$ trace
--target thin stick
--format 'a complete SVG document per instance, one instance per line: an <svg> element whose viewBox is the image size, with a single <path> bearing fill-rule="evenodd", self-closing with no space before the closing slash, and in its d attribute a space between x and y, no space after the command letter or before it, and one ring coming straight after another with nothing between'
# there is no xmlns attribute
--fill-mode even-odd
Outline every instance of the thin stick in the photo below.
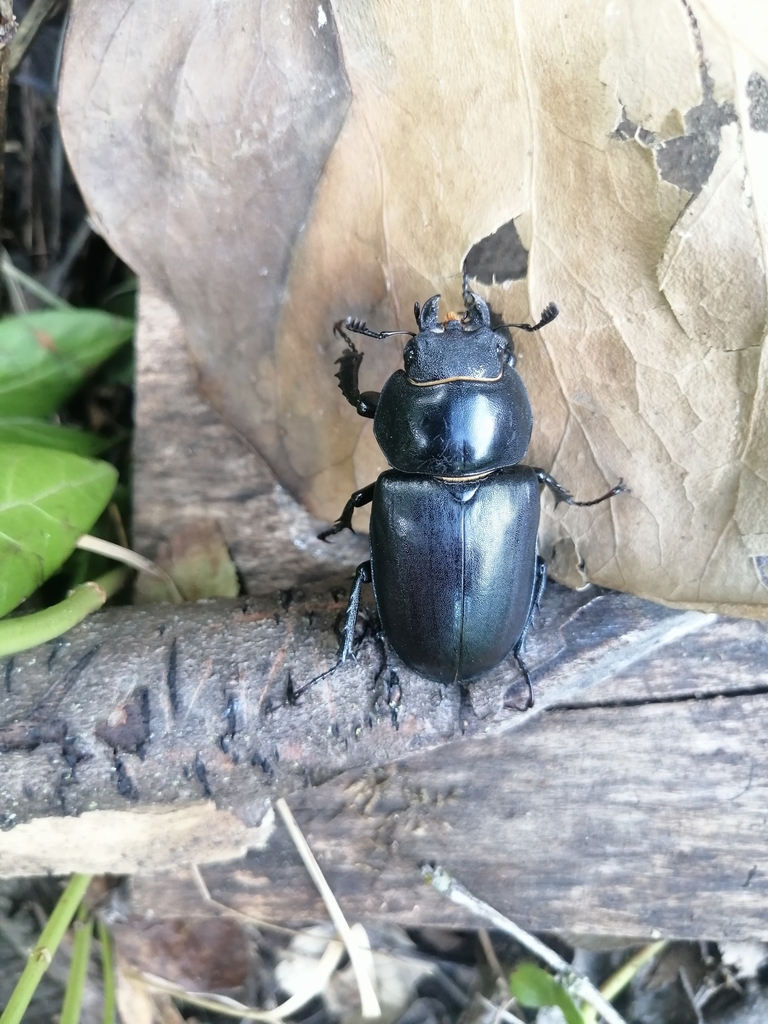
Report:
<svg viewBox="0 0 768 1024"><path fill-rule="evenodd" d="M0 622L0 657L5 657L43 644L67 631L98 609L127 582L130 575L129 569L121 567L110 571L95 580L88 581L75 587L61 602L46 609Z"/></svg>
<svg viewBox="0 0 768 1024"><path fill-rule="evenodd" d="M0 269L10 293L14 295L22 288L37 298L46 305L59 309L71 309L71 305L51 291L33 277L27 274L15 266L4 248L0 248ZM26 312L26 304L22 296L18 301L23 304L24 308L17 311Z"/></svg>
<svg viewBox="0 0 768 1024"><path fill-rule="evenodd" d="M78 549L102 555L125 564L139 571L145 572L162 581L168 588L174 603L181 603L183 599L171 577L151 560L135 552L131 549L91 535L83 534L78 540L76 545Z"/></svg>
<svg viewBox="0 0 768 1024"><path fill-rule="evenodd" d="M284 1018L296 1013L314 998L322 993L341 961L344 954L344 944L335 939L331 939L316 967L305 982L303 991L295 994L277 1007L273 1013L280 1018Z"/></svg>
<svg viewBox="0 0 768 1024"><path fill-rule="evenodd" d="M498 1024L502 1020L516 1024L526 1024L519 1017L509 1012L509 1007L518 1003L514 997L501 1004L497 1007L489 1000L480 995L480 1001L489 1009L494 1012L491 1020L492 1024Z"/></svg>
<svg viewBox="0 0 768 1024"><path fill-rule="evenodd" d="M51 291L57 294L61 291L65 279L79 255L93 233L93 227L89 218L85 217L69 241L60 260L50 268L45 277L45 286Z"/></svg>
<svg viewBox="0 0 768 1024"><path fill-rule="evenodd" d="M46 20L51 16L58 0L33 0L15 35L10 50L10 72L13 73L17 69Z"/></svg>
<svg viewBox="0 0 768 1024"><path fill-rule="evenodd" d="M49 166L50 202L50 218L49 247L52 260L58 259L61 246L63 166L63 146L59 118L55 116L51 129L50 161ZM66 10L59 31L59 35L51 81L54 92L58 95L60 74L64 43L68 27L69 11Z"/></svg>
<svg viewBox="0 0 768 1024"><path fill-rule="evenodd" d="M486 959L489 965L499 980L500 980L507 986L507 980L502 969L499 961L492 944L488 931L484 928L478 929L478 937Z"/></svg>
<svg viewBox="0 0 768 1024"><path fill-rule="evenodd" d="M688 998L697 1020L697 1024L705 1024L703 1016L696 999L696 995L686 971L682 965L679 969L679 974L683 988Z"/></svg>
<svg viewBox="0 0 768 1024"><path fill-rule="evenodd" d="M13 42L17 29L17 23L13 13L13 5L12 0L0 0L0 153L4 153L6 136L7 104ZM0 215L2 211L2 200L4 189L4 161L0 160Z"/></svg>
<svg viewBox="0 0 768 1024"><path fill-rule="evenodd" d="M15 315L23 315L29 311L29 308L24 294L17 281L11 276L5 273L5 264L2 265L2 273L12 310Z"/></svg>
<svg viewBox="0 0 768 1024"><path fill-rule="evenodd" d="M222 911L224 916L230 917L261 929L295 937L306 933L299 930L281 926L253 916L228 906L213 898L210 893L198 865L192 861L189 866L193 880L203 900L210 905Z"/></svg>
<svg viewBox="0 0 768 1024"><path fill-rule="evenodd" d="M273 1024L280 1018L271 1017L267 1011L253 1010L231 998L214 994L205 994L189 992L181 986L158 976L126 966L122 969L126 977L140 981L150 991L162 993L194 1006L241 1019L264 1021Z"/></svg>
<svg viewBox="0 0 768 1024"><path fill-rule="evenodd" d="M431 868L425 867L422 872L435 890L457 904L484 918L495 927L509 935L548 965L563 978L571 994L593 1006L605 1020L606 1024L627 1024L624 1020L589 980L575 971L571 965L538 939L521 928L489 905L478 899L440 867Z"/></svg>
<svg viewBox="0 0 768 1024"><path fill-rule="evenodd" d="M183 1000L192 1005L215 1010L224 1014L250 1020L257 1020L278 1024L286 1017L296 1013L315 997L321 994L341 961L345 950L344 944L337 939L331 939L316 966L309 975L302 992L295 994L272 1010L264 1011L251 1008L232 999L212 994L192 993L174 983L143 972L132 972L149 988ZM225 915L262 928L271 929L294 936L306 933L270 924L228 907L212 897L197 865L193 862L190 866L193 878L205 902L224 911Z"/></svg>
<svg viewBox="0 0 768 1024"><path fill-rule="evenodd" d="M309 846L284 799L279 797L275 805L283 820L294 844L304 863L325 904L332 922L347 950L359 990L363 1017L369 1019L381 1017L380 1006L372 983L365 968L363 952L358 945L338 903L329 886Z"/></svg>
<svg viewBox="0 0 768 1024"><path fill-rule="evenodd" d="M643 966L659 954L668 944L668 940L661 940L644 947L624 964L601 985L600 990L605 999L612 1001L624 990ZM591 1005L585 1009L582 1015L585 1024L596 1024L597 1018L597 1013Z"/></svg>
<svg viewBox="0 0 768 1024"><path fill-rule="evenodd" d="M130 969L125 973L140 980L149 990L161 992L197 1007L213 1010L224 1015L274 1024L280 1024L285 1017L295 1013L323 991L344 955L344 944L336 939L331 939L316 966L309 976L303 992L293 996L272 1010L266 1011L251 1008L229 997L208 993L193 993L175 983L151 974Z"/></svg>

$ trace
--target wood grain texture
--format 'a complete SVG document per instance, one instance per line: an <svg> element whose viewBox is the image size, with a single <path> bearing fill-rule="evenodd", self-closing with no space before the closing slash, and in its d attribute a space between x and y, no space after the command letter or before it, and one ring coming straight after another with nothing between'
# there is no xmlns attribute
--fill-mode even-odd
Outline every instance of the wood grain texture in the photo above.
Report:
<svg viewBox="0 0 768 1024"><path fill-rule="evenodd" d="M283 595L185 606L112 609L93 617L58 643L20 656L0 668L5 687L0 735L0 799L6 830L27 821L32 839L51 817L99 810L123 813L139 843L145 809L195 807L200 800L213 800L232 834L233 815L252 831L254 850L237 860L225 842L226 864L211 866L217 851L178 843L161 856L148 849L142 873L199 858L214 896L262 918L298 921L323 916L320 903L280 828L268 828L271 798L285 792L345 908L352 915L418 923L461 923L467 917L423 887L418 865L436 859L485 899L532 927L631 935L768 935L764 914L768 820L768 686L764 624L679 612L614 593L550 588L528 650L537 690L537 706L525 715L503 708L503 696L518 674L509 662L470 687L440 687L409 672L390 654L387 668L367 607L358 639L358 661L317 684L292 704L286 692L333 663L337 640L333 631L348 590L341 584L308 586ZM136 907L159 915L204 912L199 896L176 873L135 880ZM50 843L39 855L51 870L71 867L65 851ZM16 860L0 835L0 875L30 870ZM232 840L249 846L247 831Z"/></svg>
<svg viewBox="0 0 768 1024"><path fill-rule="evenodd" d="M438 861L480 897L528 928L651 938L660 935L721 938L768 936L765 902L768 891L767 696L759 696L547 713L516 733L471 741L410 758L377 772L343 778L292 795L292 806L338 898L351 918L387 917L408 925L461 923L457 909L426 889L419 875L420 863ZM213 894L224 903L268 919L312 919L321 914L320 904L279 832L264 852L204 873ZM150 906L158 913L187 912L195 903L177 899L180 892L138 879L135 888L138 909Z"/></svg>
<svg viewBox="0 0 768 1024"><path fill-rule="evenodd" d="M328 545L316 539L324 525L306 512L277 481L263 459L200 396L182 325L172 306L149 289L142 287L136 348L138 381L135 412L133 533L135 548L152 558L160 543L176 535L184 525L203 519L216 519L223 532L247 593L264 594L302 582L326 578L335 571L351 570L367 556L367 537L346 534ZM348 496L339 494L339 513Z"/></svg>
<svg viewBox="0 0 768 1024"><path fill-rule="evenodd" d="M551 705L596 698L609 685L611 700L653 699L654 679L668 680L667 660L687 657L687 644L701 642L700 634L723 627L713 616L672 611L634 598L592 590L578 593L553 585L545 598L540 624L531 637L527 657L537 682L537 706L526 715L504 707L505 696L522 706L526 690L512 658L469 686L445 686L412 673L386 649L374 626L374 608L364 608L355 658L296 698L291 695L335 663L339 621L347 604L348 579L260 598L109 610L94 616L52 644L19 655L0 669L5 688L0 725L0 807L14 807L5 824L16 825L35 817L214 798L220 806L234 807L247 823L263 814L264 797L275 789L291 791L356 768L368 768L464 738L492 735L524 727ZM733 667L727 682L721 679L719 660L695 684L725 692L736 683ZM732 658L737 659L744 639L764 626L740 622ZM616 677L629 669L641 674L622 688ZM691 693L691 685L678 673L678 686Z"/></svg>

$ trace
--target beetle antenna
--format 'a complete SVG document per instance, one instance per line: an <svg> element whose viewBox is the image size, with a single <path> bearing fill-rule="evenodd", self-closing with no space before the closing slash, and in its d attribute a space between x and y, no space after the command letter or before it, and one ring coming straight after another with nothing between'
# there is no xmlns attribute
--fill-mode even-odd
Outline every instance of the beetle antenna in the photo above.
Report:
<svg viewBox="0 0 768 1024"><path fill-rule="evenodd" d="M420 313L420 305L418 301L414 302L414 314L417 324L419 323Z"/></svg>
<svg viewBox="0 0 768 1024"><path fill-rule="evenodd" d="M376 339L385 339L392 336L399 335L408 335L411 337L415 337L415 332L403 330L376 332L369 329L364 321L358 318L348 317L343 321L340 321L336 324L334 329L340 328L342 325L352 332Z"/></svg>
<svg viewBox="0 0 768 1024"><path fill-rule="evenodd" d="M472 295L469 286L469 275L467 267L465 262L462 269L463 274L462 279L462 295L465 309L469 310L471 304L473 304Z"/></svg>
<svg viewBox="0 0 768 1024"><path fill-rule="evenodd" d="M510 323L501 325L496 329L497 331L506 328L515 328L524 330L528 332L536 332L554 320L559 315L559 309L555 303L551 301L542 312L539 322L533 325L522 323Z"/></svg>

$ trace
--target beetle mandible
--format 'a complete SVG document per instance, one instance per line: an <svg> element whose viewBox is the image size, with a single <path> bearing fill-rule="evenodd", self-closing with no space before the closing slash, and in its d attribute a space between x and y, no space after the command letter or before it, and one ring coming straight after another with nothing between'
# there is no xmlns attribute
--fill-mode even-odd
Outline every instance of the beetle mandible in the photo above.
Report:
<svg viewBox="0 0 768 1024"><path fill-rule="evenodd" d="M334 333L347 344L336 375L343 395L362 417L372 418L375 437L391 468L373 483L352 494L335 524L318 536L323 540L352 525L353 510L371 502L370 559L357 567L345 617L339 664L351 655L362 585L371 581L383 632L401 659L416 671L445 683L470 680L497 665L511 651L528 685L527 708L533 705L531 678L523 657L526 637L546 585L546 564L538 554L537 539L540 510L540 483L550 488L558 501L581 506L595 505L626 489L621 481L600 498L579 502L543 469L520 465L527 451L532 431L532 415L526 388L515 368L514 350L499 328L493 330L488 304L470 289L464 272L464 314L449 313L441 322L438 317L439 294L414 308L418 331L373 331L352 316L335 324ZM408 333L403 368L390 376L380 392L359 392L358 379L362 356L347 332L378 339ZM558 316L557 305L550 303L537 323L502 325L533 333Z"/></svg>

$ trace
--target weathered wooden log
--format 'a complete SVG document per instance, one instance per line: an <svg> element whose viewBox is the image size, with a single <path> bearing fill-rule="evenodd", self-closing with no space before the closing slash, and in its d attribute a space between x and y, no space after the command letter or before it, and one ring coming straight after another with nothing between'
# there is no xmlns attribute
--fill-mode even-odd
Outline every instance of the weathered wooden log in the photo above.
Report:
<svg viewBox="0 0 768 1024"><path fill-rule="evenodd" d="M153 872L190 861L229 863L206 870L209 884L225 901L263 917L301 919L320 915L318 900L272 817L270 801L285 792L351 914L393 917L406 923L462 921L459 911L423 890L417 866L437 858L478 893L532 926L646 935L654 928L680 935L762 934L767 756L763 737L768 713L765 624L671 610L619 594L551 587L528 647L538 705L522 714L503 706L508 688L524 690L512 659L471 686L441 686L407 671L381 644L369 606L360 629L357 664L346 665L295 697L310 678L335 664L337 622L348 594L344 583L305 587L281 596L192 605L113 609L93 617L62 640L5 662L0 736L0 806L6 831L0 837L0 874L72 869ZM162 914L191 912L191 890L159 876L135 883L138 905Z"/></svg>
<svg viewBox="0 0 768 1024"><path fill-rule="evenodd" d="M0 729L4 825L17 826L38 817L214 798L220 806L233 806L248 824L273 788L287 791L318 783L350 769L377 767L418 751L479 734L490 735L520 728L553 703L574 702L612 686L623 669L690 632L698 638L714 625L711 617L674 611L617 594L579 593L553 586L542 610L541 624L530 640L529 660L538 682L538 704L527 715L506 707L503 702L524 704L524 685L513 658L471 685L444 686L411 673L389 652L373 626L375 611L366 609L356 659L303 690L313 678L335 665L338 621L345 608L348 590L341 582L271 597L111 610L93 617L59 640L5 662L2 672L5 683ZM680 676L669 681L666 660L660 670L647 672L646 687L680 685ZM614 699L633 700L637 692L623 688Z"/></svg>
<svg viewBox="0 0 768 1024"><path fill-rule="evenodd" d="M474 739L408 758L376 772L348 773L321 786L293 793L290 803L335 894L351 919L392 919L406 926L475 924L468 916L424 886L419 869L424 862L439 862L480 897L527 928L643 940L663 936L725 938L768 938L765 904L768 887L766 845L768 697L761 695L661 700L547 712L511 734ZM324 910L283 830L278 825L263 851L254 851L238 861L202 869L211 894L222 903L262 919L298 922L320 918ZM199 913L206 909L189 877L181 871L133 880L134 910L163 917ZM695 658L695 644L681 645L674 659L680 668ZM636 666L621 678L645 690L648 680ZM712 650L711 656L727 674L736 666Z"/></svg>

